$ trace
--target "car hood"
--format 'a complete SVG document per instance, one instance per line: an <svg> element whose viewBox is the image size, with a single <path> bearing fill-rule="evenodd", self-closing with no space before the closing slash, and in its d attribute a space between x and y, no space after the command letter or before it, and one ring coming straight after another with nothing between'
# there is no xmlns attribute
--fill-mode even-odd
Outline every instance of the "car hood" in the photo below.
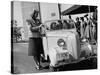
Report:
<svg viewBox="0 0 100 75"><path fill-rule="evenodd" d="M73 28L73 30L60 30L50 31L46 32L46 36L52 36L59 37L57 36L66 37L72 34L76 34L76 32Z"/></svg>

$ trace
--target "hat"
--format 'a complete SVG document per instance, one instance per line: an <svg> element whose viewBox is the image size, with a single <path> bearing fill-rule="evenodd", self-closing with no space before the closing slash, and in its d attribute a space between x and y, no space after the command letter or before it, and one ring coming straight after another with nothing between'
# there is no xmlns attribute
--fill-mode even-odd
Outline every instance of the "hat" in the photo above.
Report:
<svg viewBox="0 0 100 75"><path fill-rule="evenodd" d="M85 15L83 16L86 17L89 15L87 14Z"/></svg>
<svg viewBox="0 0 100 75"><path fill-rule="evenodd" d="M75 18L79 20L79 17L77 17Z"/></svg>
<svg viewBox="0 0 100 75"><path fill-rule="evenodd" d="M38 10L34 10L33 8L33 14L32 12L31 17L34 17L35 14L40 12Z"/></svg>
<svg viewBox="0 0 100 75"><path fill-rule="evenodd" d="M83 18L85 17L80 17L81 20L85 19Z"/></svg>

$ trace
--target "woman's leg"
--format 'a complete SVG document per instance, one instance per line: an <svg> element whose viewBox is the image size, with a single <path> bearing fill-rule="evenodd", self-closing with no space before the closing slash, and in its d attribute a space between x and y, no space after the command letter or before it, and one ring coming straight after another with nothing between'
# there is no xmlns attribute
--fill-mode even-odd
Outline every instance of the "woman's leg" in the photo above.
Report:
<svg viewBox="0 0 100 75"><path fill-rule="evenodd" d="M38 61L37 56L33 56L34 62L35 62L35 66L38 70L40 66L39 59Z"/></svg>
<svg viewBox="0 0 100 75"><path fill-rule="evenodd" d="M40 65L39 58L39 53L38 55L39 51L37 40L39 39L35 38L30 38L29 41L29 47L28 54L29 56L33 56L34 61L35 65L35 66L38 70Z"/></svg>
<svg viewBox="0 0 100 75"><path fill-rule="evenodd" d="M37 67L37 69L41 69L42 68L40 64L40 53L41 51L40 50L42 49L41 45L42 47L41 41L42 43L41 38L35 38L36 46L35 44L36 48L36 53L34 57L35 62Z"/></svg>

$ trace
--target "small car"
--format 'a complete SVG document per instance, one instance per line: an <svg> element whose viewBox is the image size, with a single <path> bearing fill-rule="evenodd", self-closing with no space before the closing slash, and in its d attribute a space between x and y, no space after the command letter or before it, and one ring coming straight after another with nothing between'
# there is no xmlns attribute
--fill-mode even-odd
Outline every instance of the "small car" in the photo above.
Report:
<svg viewBox="0 0 100 75"><path fill-rule="evenodd" d="M68 23L68 21L66 20L49 20L51 21L47 21L42 25L44 25L42 29L43 34L44 34L46 35L42 37L43 41L44 55L45 60L48 60L49 57L50 62L50 66L52 67L56 67L64 64L68 64L80 61L81 49L80 39L78 33L77 34L75 23ZM85 57L84 55L83 57Z"/></svg>

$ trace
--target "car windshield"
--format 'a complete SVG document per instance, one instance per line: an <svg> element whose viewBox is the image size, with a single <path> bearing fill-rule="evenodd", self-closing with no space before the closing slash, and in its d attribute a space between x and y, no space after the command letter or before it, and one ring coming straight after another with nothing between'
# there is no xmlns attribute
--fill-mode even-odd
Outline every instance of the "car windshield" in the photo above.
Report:
<svg viewBox="0 0 100 75"><path fill-rule="evenodd" d="M68 23L67 20L55 20L53 21L49 21L45 22L46 29L51 31L54 30L69 29L67 30L75 28L75 26L74 22Z"/></svg>

